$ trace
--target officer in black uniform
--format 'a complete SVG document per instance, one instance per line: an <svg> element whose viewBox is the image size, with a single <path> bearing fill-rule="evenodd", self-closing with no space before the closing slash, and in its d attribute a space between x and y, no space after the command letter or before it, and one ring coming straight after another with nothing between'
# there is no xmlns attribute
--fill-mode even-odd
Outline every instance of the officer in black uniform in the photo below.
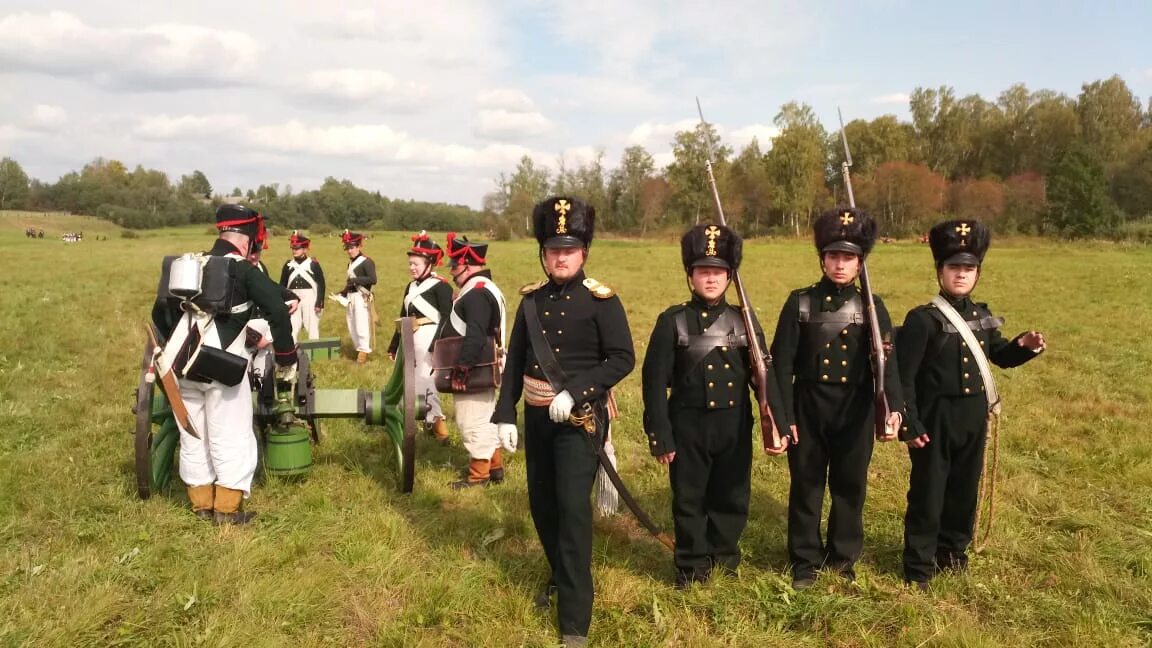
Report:
<svg viewBox="0 0 1152 648"><path fill-rule="evenodd" d="M793 586L800 590L813 585L818 569L833 569L849 580L855 579L854 565L862 551L864 538L862 514L866 495L867 471L874 445L873 376L870 359L870 339L863 296L855 284L861 265L875 244L876 223L866 212L853 208L825 211L814 224L814 238L824 275L817 284L791 292L781 311L772 347L774 367L790 423L795 426L799 442L787 451L791 478L788 519L788 547L793 573ZM890 411L884 441L895 439L904 407L896 366L891 357L886 365L885 384ZM889 315L879 295L874 298L882 338L890 342L892 329ZM826 483L831 500L826 543L821 536L822 506Z"/></svg>
<svg viewBox="0 0 1152 648"><path fill-rule="evenodd" d="M701 224L688 231L681 239L682 260L692 292L691 301L670 307L656 320L643 365L644 426L652 455L669 467L676 535L675 563L677 587L707 581L714 567L732 571L740 564L739 540L748 518L751 473L753 410L749 392L751 381L748 334L739 307L726 303L725 292L742 258L742 238L723 225ZM773 389L771 406L779 421L783 412L778 391ZM764 349L764 335L758 324L755 333Z"/></svg>
<svg viewBox="0 0 1152 648"><path fill-rule="evenodd" d="M289 239L292 258L283 265L279 284L299 297L301 302L299 308L292 316L293 336L298 337L301 328L306 329L313 340L319 338L319 319L323 311L326 286L323 270L318 260L309 255L311 240L295 229Z"/></svg>
<svg viewBox="0 0 1152 648"><path fill-rule="evenodd" d="M912 466L905 524L904 579L922 590L939 570L966 570L968 559L966 551L972 539L990 410L988 391L977 364L984 358L1002 368L1016 367L1034 358L1046 348L1043 334L1031 330L1007 341L1000 332L1003 320L992 315L986 304L972 302L970 295L982 273L982 263L990 242L990 231L978 221L967 220L943 222L930 229L929 238L941 291L937 302L919 306L908 313L897 337L899 368L907 400L907 418L899 437L907 443ZM950 306L968 325L980 349L972 349L943 311Z"/></svg>
<svg viewBox="0 0 1152 648"><path fill-rule="evenodd" d="M635 359L632 338L622 303L611 288L585 275L583 269L594 234L594 208L570 197L552 197L535 206L532 219L547 279L521 287L522 300L515 317L500 394L494 416L504 448L515 447L516 403L524 396L524 423L529 501L533 520L550 567L549 587L536 603L548 605L547 592L556 591L559 629L565 645L584 646L591 619L593 591L591 572L592 514L590 496L598 466L597 453L607 429L607 392L634 369Z"/></svg>

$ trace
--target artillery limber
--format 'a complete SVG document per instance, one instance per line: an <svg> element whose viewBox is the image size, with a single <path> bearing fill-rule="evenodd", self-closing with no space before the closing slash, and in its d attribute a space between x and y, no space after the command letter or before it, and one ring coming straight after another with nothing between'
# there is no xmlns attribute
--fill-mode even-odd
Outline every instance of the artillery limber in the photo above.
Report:
<svg viewBox="0 0 1152 648"><path fill-rule="evenodd" d="M398 320L401 340L392 374L382 389L317 389L311 366L311 354L301 350L298 357L297 379L293 384L275 381L271 357L257 380L253 379L254 429L258 437L262 463L267 473L284 476L302 476L309 472L312 462L312 445L321 441L320 421L324 419L359 419L366 426L383 428L396 450L398 489L406 494L414 489L415 441L417 420L422 420L427 405L415 395L413 331L412 317ZM149 340L145 345L134 407L135 421L134 446L137 493L143 499L166 489L173 475L179 449L179 431L172 409L163 392L155 387L154 344Z"/></svg>

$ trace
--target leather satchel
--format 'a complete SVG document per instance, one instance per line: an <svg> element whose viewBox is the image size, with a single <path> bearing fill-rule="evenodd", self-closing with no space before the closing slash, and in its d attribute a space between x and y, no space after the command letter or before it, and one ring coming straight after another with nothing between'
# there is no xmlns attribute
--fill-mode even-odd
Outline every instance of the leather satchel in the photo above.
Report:
<svg viewBox="0 0 1152 648"><path fill-rule="evenodd" d="M451 384L453 372L457 364L464 339L463 335L435 340L432 350L432 358L434 385L439 393L474 393L499 388L501 381L501 370L500 355L503 351L493 336L487 336L477 363L471 367L466 380L466 388L461 392L454 391Z"/></svg>

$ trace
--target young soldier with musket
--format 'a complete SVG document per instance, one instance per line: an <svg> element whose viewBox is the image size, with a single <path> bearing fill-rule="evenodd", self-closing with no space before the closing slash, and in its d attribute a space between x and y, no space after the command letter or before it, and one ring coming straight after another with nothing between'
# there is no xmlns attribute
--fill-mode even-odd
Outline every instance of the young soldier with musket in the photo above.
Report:
<svg viewBox="0 0 1152 648"><path fill-rule="evenodd" d="M254 516L251 512L240 511L242 500L248 497L257 463L257 442L253 430L253 408L244 331L256 307L263 312L273 337L277 380L294 381L297 353L281 288L246 259L252 249L263 246L265 235L263 216L246 206L226 204L217 209L216 224L221 236L204 258L190 254L166 260L164 274L152 313L153 324L166 341L157 365L160 374L172 372L178 377L178 393L166 393L173 402L173 411L186 411L186 420L177 417L180 428L179 472L197 517L218 523L244 524Z"/></svg>
<svg viewBox="0 0 1152 648"><path fill-rule="evenodd" d="M968 563L967 548L972 541L976 526L986 442L998 422L1000 399L988 362L1007 368L1022 365L1043 352L1047 346L1041 333L1029 330L1008 341L999 332L1004 320L993 316L986 304L973 302L970 296L982 274L982 264L990 242L990 231L978 221L943 221L928 233L941 293L930 302L908 312L897 338L899 368L907 399L908 417L899 437L908 444L912 468L905 521L904 574L906 581L923 591L936 573L943 570L964 571ZM983 492L989 507L992 503L995 463L984 477L989 487Z"/></svg>
<svg viewBox="0 0 1152 648"><path fill-rule="evenodd" d="M874 374L870 360L871 344L865 296L855 283L876 238L876 222L866 213L852 207L825 212L814 222L814 239L824 277L815 285L792 291L781 311L772 347L774 367L790 423L800 441L787 451L791 478L788 520L788 548L793 574L793 586L799 590L813 585L817 570L828 568L851 580L855 578L854 566L862 551L864 538L862 516L866 493L867 473L876 436L882 441L895 440L904 407L895 364L888 361L884 375L888 416L878 430L875 424ZM872 295L880 337L891 342L892 325L881 297ZM826 543L821 537L822 506L826 483L831 499Z"/></svg>
<svg viewBox="0 0 1152 648"><path fill-rule="evenodd" d="M488 245L471 242L451 231L447 236L447 251L451 261L451 274L460 291L447 317L441 322L433 352L438 390L454 394L455 415L462 442L470 457L468 470L462 479L451 484L454 490L503 482L504 476L501 447L496 424L491 420L496 403L496 393L506 330L506 301L487 267Z"/></svg>
<svg viewBox="0 0 1152 648"><path fill-rule="evenodd" d="M437 440L443 444L447 444L449 434L432 376L433 370L431 349L439 323L448 318L453 305L453 292L451 286L433 271L434 267L442 265L443 251L424 231L412 237L413 244L407 253L409 275L412 279L405 289L399 317L413 317L416 328L413 335L415 358L404 358L405 362L414 364L416 382L415 391L417 398L424 398L427 405L426 423ZM397 330L389 344L388 355L394 360L400 344L400 334Z"/></svg>
<svg viewBox="0 0 1152 648"><path fill-rule="evenodd" d="M346 320L352 342L357 352L357 363L365 364L372 349L377 318L373 298L372 287L378 282L374 261L362 253L364 235L344 230L342 240L349 262L346 272L346 283L340 293L346 304L347 311Z"/></svg>
<svg viewBox="0 0 1152 648"><path fill-rule="evenodd" d="M735 570L741 558L738 542L748 519L752 457L753 408L749 392L752 380L749 352L749 335L739 307L726 302L725 293L742 259L742 239L724 225L700 224L688 231L681 239L682 260L692 295L690 301L668 308L655 323L643 365L644 427L653 457L669 467L676 535L675 549L676 585L680 588L709 579L713 569ZM774 385L770 394L772 408L779 414L784 412ZM764 348L763 332L757 322L754 333Z"/></svg>
<svg viewBox="0 0 1152 648"><path fill-rule="evenodd" d="M302 328L306 329L311 340L319 338L319 320L324 307L325 283L323 271L318 261L309 256L310 238L294 230L289 240L292 258L283 266L279 284L284 288L293 292L300 300L299 306L291 315L293 338L299 340L299 333Z"/></svg>
<svg viewBox="0 0 1152 648"><path fill-rule="evenodd" d="M492 420L499 424L501 443L510 451L516 447L516 403L524 396L524 422L529 502L534 524L550 567L549 585L537 598L537 606L548 607L550 593L557 594L558 624L565 646L584 646L590 625L594 593L591 573L592 513L590 498L598 466L606 463L601 451L608 424L609 390L633 370L635 362L633 344L624 308L611 288L585 275L584 269L594 232L595 210L578 199L554 196L536 205L533 212L534 228L546 279L521 287L522 299L515 318L499 401Z"/></svg>

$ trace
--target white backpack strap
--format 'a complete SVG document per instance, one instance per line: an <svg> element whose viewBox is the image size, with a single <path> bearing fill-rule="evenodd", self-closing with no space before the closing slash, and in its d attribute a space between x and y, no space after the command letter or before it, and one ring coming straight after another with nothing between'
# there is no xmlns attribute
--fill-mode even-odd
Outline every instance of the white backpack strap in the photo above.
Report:
<svg viewBox="0 0 1152 648"><path fill-rule="evenodd" d="M312 264L312 258L308 257L301 263L294 260L288 262L293 269L288 280L289 287L295 279L300 278L310 285L314 291L317 287L317 283L312 274L311 266Z"/></svg>
<svg viewBox="0 0 1152 648"><path fill-rule="evenodd" d="M411 282L407 293L404 299L404 306L406 311L410 307L414 307L425 317L433 322L438 324L440 320L440 314L438 310L431 305L423 295L441 281L438 277L432 276L420 282Z"/></svg>

